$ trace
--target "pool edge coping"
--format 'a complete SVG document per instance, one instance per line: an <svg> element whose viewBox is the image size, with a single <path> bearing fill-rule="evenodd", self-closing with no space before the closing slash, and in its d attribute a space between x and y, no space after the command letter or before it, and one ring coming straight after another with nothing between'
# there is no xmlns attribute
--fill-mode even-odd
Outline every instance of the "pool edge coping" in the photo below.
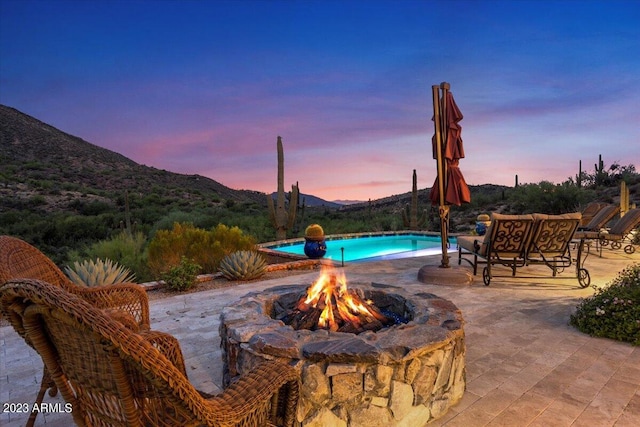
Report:
<svg viewBox="0 0 640 427"><path fill-rule="evenodd" d="M404 230L402 231L370 232L356 233L349 233L326 235L325 240L332 241L357 238L363 238L406 235L417 235L435 237L442 237L440 232L412 230ZM304 255L299 255L288 252L279 251L271 248L276 246L283 245L289 246L301 243L305 241L305 237L299 237L295 238L268 242L258 244L259 251L268 254L272 253L280 257L287 258L296 261L310 259ZM342 261L321 258L321 260L328 264L340 264ZM449 239L456 237L463 233L450 233ZM378 258L383 259L386 256L380 257L364 258L371 261ZM347 262L359 262L362 260L352 261Z"/></svg>

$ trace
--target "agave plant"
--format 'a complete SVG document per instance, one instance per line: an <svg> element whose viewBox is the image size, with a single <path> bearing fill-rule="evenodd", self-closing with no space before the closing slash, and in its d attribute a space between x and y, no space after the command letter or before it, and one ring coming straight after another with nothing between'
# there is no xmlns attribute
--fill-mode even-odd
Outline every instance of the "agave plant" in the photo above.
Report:
<svg viewBox="0 0 640 427"><path fill-rule="evenodd" d="M266 262L263 256L256 251L236 251L226 256L220 263L219 270L228 280L249 280L257 278L263 275L266 270Z"/></svg>
<svg viewBox="0 0 640 427"><path fill-rule="evenodd" d="M65 271L70 280L78 285L91 287L96 286L127 282L131 282L135 280L135 275L129 269L114 262L109 259L103 260L99 258L95 260L85 260L81 262L75 261L73 267L66 266Z"/></svg>

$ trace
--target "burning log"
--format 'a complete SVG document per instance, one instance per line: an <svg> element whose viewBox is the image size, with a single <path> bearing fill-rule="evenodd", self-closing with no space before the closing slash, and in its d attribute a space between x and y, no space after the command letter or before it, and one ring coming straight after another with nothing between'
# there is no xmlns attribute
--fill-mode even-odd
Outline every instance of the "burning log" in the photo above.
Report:
<svg viewBox="0 0 640 427"><path fill-rule="evenodd" d="M384 315L371 301L367 301L357 293L346 289L346 281L338 279L335 274L323 274L313 285L308 288L306 295L301 297L290 312L285 315L282 320L296 330L303 329L315 330L320 329L358 334L365 331L376 331L390 324L394 324L395 320Z"/></svg>
<svg viewBox="0 0 640 427"><path fill-rule="evenodd" d="M301 311L296 309L289 313L282 319L284 323L288 324L296 330L304 329L313 330L314 331L322 312L319 308L313 307L309 307L306 311Z"/></svg>

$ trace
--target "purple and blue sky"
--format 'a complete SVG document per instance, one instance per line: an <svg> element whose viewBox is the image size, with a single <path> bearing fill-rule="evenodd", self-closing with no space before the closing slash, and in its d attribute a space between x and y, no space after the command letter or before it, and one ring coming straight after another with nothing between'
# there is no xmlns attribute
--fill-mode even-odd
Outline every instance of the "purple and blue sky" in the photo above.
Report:
<svg viewBox="0 0 640 427"><path fill-rule="evenodd" d="M517 173L520 183L561 182L577 174L579 159L589 173L601 153L606 166L612 163L640 165L640 0L510 1L353 1L248 1L196 0L132 1L0 0L0 103L15 108L71 134L124 155L140 163L173 172L204 175L233 188L270 192L276 189L276 138L283 137L285 156L285 187L298 181L302 192L328 199L373 199L411 191L413 169L417 170L419 188L431 187L437 173L431 150L432 86L447 80L464 117L461 123L466 156L459 164L468 184L513 184Z"/></svg>

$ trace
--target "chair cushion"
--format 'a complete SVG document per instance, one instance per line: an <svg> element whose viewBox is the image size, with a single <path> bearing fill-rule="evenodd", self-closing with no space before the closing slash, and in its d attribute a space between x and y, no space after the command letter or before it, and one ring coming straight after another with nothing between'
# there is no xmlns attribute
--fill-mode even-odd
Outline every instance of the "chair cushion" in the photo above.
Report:
<svg viewBox="0 0 640 427"><path fill-rule="evenodd" d="M625 213L614 225L611 229L610 232L611 235L616 235L623 236L627 234L635 228L640 225L640 209L632 209Z"/></svg>
<svg viewBox="0 0 640 427"><path fill-rule="evenodd" d="M595 214L591 220L586 226L582 227L585 231L599 231L606 226L608 222L612 220L620 211L620 207L617 205L609 205L602 208L599 212Z"/></svg>
<svg viewBox="0 0 640 427"><path fill-rule="evenodd" d="M486 253L486 246L483 242L483 237L475 235L463 235L457 237L457 245L467 251L472 253L476 253L476 242L480 249L477 254L484 256Z"/></svg>
<svg viewBox="0 0 640 427"><path fill-rule="evenodd" d="M532 214L535 221L538 221L542 219L575 219L579 220L583 217L581 212L574 212L572 213L567 213L563 214L555 215L536 213Z"/></svg>

